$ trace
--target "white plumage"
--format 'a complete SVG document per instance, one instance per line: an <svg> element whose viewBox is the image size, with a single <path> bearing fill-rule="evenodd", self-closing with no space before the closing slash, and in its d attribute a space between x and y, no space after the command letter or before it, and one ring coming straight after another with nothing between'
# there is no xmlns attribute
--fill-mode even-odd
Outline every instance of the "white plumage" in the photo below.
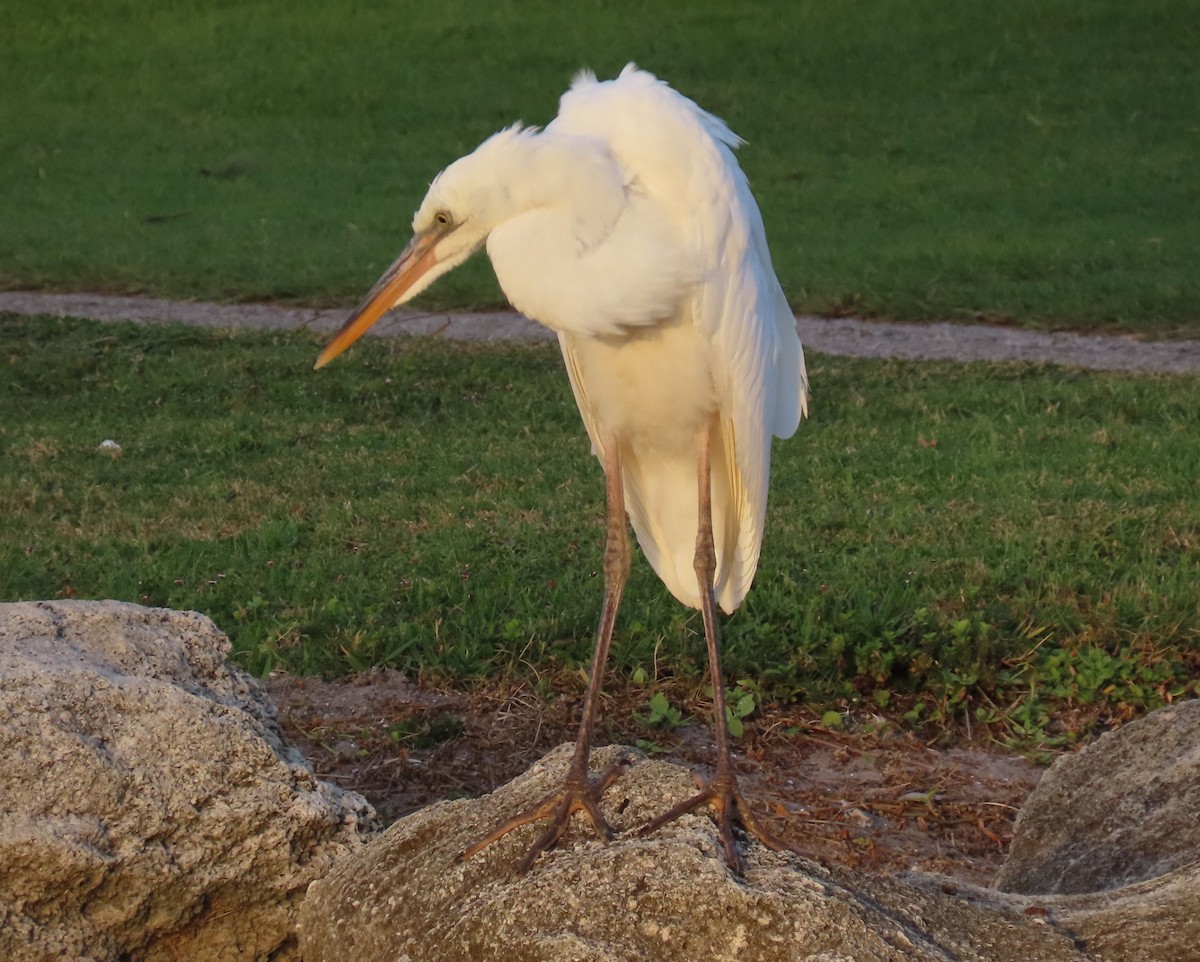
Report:
<svg viewBox="0 0 1200 962"><path fill-rule="evenodd" d="M578 75L546 130L514 126L500 132L438 174L413 219L414 239L322 354L318 368L345 349L388 309L410 298L485 245L500 284L515 308L557 332L570 382L595 452L624 485L611 484L605 608L585 716L567 789L554 800L557 825L530 854L551 846L574 808L585 807L601 827L591 788L584 787L595 696L628 565L623 520L614 515L613 499L622 497L642 550L667 588L684 604L703 609L715 688L721 687L716 632L706 591L729 613L741 604L755 575L763 533L773 436L792 436L807 408L808 383L795 321L772 268L761 215L732 151L742 142L723 122L631 63L614 81L600 82L589 72ZM713 790L688 804L710 803L724 811L742 806L729 765L722 699L716 695L718 743L723 754ZM698 541L709 493L714 555ZM697 479L711 458L711 493ZM736 862L732 836L723 828L726 852ZM523 822L521 815L492 838Z"/></svg>
<svg viewBox="0 0 1200 962"><path fill-rule="evenodd" d="M639 543L656 572L675 597L694 608L700 605L693 564L697 520L694 438L701 421L717 412L720 442L713 445L713 510L717 555L716 596L725 612L736 610L751 585L761 546L769 477L771 436L791 437L807 407L807 378L795 321L773 271L761 216L732 150L741 142L724 123L633 64L614 81L601 82L582 72L561 100L558 117L542 131L517 126L498 133L438 176L413 220L414 232L426 231L439 211L467 215L446 241L464 233L447 257L426 275L420 288L463 260L484 240L499 283L515 308L557 332L571 384L595 451L602 456L606 428L622 443L626 504Z"/></svg>
<svg viewBox="0 0 1200 962"><path fill-rule="evenodd" d="M547 132L599 138L623 171L627 191L675 226L677 249L667 254L667 272L679 278L682 286L664 303L653 334L641 333L618 344L559 333L575 396L594 445L599 447L596 421L610 411L625 419L643 420L624 462L627 507L640 544L661 579L681 602L697 608L700 602L692 563L697 522L692 424L713 408L719 415L720 443L713 446L713 522L717 553L716 595L723 610L733 612L745 597L757 568L767 499L771 437L790 438L807 408L807 376L794 318L773 271L760 212L732 152L742 141L721 121L652 76L629 65L615 81L600 84L589 72L578 75ZM602 380L609 364L620 370L629 383L641 382L655 403L634 391L626 395L626 406ZM630 355L623 365L615 359L622 347ZM675 389L674 402L660 394Z"/></svg>

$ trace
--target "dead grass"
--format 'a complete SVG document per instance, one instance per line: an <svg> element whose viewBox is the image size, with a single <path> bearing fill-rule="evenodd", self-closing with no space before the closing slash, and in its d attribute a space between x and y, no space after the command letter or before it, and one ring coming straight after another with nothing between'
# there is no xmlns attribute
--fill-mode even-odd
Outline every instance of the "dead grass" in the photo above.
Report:
<svg viewBox="0 0 1200 962"><path fill-rule="evenodd" d="M963 881L986 885L1004 861L1016 812L1040 776L1040 767L987 741L983 730L973 744L960 735L951 746L932 747L877 715L848 721L846 730L828 728L809 710L771 706L753 720L739 749L740 773L751 798L785 841L804 856L870 871L934 870ZM291 739L302 748L320 775L367 796L388 822L439 800L480 795L511 779L556 745L574 738L583 685L578 676L562 675L542 686L526 681L481 684L469 690L414 685L398 673L382 671L330 681L275 675L266 682ZM647 697L643 689L610 687L602 702L603 742L631 744L652 736L655 751L700 773L710 770L713 751L700 700L687 702L696 719L670 731L648 730L633 719ZM608 804L619 805L619 782L609 793Z"/></svg>

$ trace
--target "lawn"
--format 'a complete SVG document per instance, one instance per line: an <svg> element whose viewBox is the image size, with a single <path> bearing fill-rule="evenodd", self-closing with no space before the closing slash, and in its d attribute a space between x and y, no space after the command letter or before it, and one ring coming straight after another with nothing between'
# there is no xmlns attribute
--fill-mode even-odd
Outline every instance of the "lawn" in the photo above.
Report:
<svg viewBox="0 0 1200 962"><path fill-rule="evenodd" d="M532 679L586 666L601 592L602 482L552 345L460 345L432 339L368 339L328 370L310 369L319 344L310 334L234 332L0 316L0 513L0 599L105 597L207 612L230 635L238 662L259 674L275 668L332 675L382 664L458 684L507 674ZM1137 377L1035 366L893 362L811 357L817 416L776 450L768 532L758 580L743 609L725 623L727 671L766 698L835 706L902 706L912 720L998 722L1020 740L1066 737L1051 712L1071 707L1091 718L1122 717L1196 690L1200 636L1200 445L1200 383L1195 378ZM620 677L702 683L703 642L697 615L674 602L638 556L619 629L613 662Z"/></svg>
<svg viewBox="0 0 1200 962"><path fill-rule="evenodd" d="M349 304L366 288L405 241L410 214L434 172L515 118L544 123L573 72L586 64L609 76L633 58L725 118L750 142L740 154L762 204L779 273L796 309L917 319L986 317L1042 326L1125 328L1160 334L1196 332L1200 287L1200 181L1194 171L1200 136L1200 22L1189 0L1021 0L1000 4L912 0L817 0L807 3L501 3L455 0L434 4L287 0L172 6L141 0L11 1L6 7L0 78L0 178L8 187L0 230L0 287L143 292L167 296ZM482 259L436 287L430 305L494 305L501 296Z"/></svg>

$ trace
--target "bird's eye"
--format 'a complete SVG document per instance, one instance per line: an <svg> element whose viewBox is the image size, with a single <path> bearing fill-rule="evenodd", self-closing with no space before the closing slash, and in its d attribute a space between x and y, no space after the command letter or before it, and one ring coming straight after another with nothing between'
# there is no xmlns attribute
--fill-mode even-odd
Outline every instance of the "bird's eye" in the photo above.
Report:
<svg viewBox="0 0 1200 962"><path fill-rule="evenodd" d="M449 213L445 211L438 211L435 215L434 219L436 224L440 226L445 226L449 224L451 219Z"/></svg>

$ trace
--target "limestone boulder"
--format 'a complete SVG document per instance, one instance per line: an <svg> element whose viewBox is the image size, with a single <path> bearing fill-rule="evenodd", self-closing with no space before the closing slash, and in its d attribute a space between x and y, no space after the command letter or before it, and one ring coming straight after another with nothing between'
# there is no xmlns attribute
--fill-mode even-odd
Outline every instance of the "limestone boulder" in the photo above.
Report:
<svg viewBox="0 0 1200 962"><path fill-rule="evenodd" d="M308 883L363 846L375 831L374 812L362 798L321 782L282 737L272 709L251 677L227 664L228 639L203 615L112 602L61 601L0 605L0 954L6 962L42 960L286 960L298 958L294 925Z"/></svg>
<svg viewBox="0 0 1200 962"><path fill-rule="evenodd" d="M793 960L917 962L954 959L993 962L1081 962L1088 957L1076 947L1074 938L1040 913L1027 914L1027 901L929 879L923 884L826 868L792 855L749 845L746 878L737 880L725 866L712 822L704 816L687 816L648 839L625 835L606 845L592 837L585 823L522 878L511 871L538 830L536 826L518 830L466 862L457 854L501 820L537 800L560 782L570 758L570 746L562 746L508 785L481 799L440 803L405 818L310 889L301 914L301 942L306 962L625 962L650 959L660 962L781 962ZM624 751L636 760L606 795L604 809L616 829L631 830L695 790L690 773L677 766L611 747L593 758L598 771Z"/></svg>
<svg viewBox="0 0 1200 962"><path fill-rule="evenodd" d="M1057 867L1058 833L1046 834L1045 859L1069 894L999 891L920 872L890 878L823 866L748 842L746 877L734 878L724 864L714 826L706 816L688 816L645 839L630 831L695 790L690 773L666 762L614 747L597 753L595 771L625 754L632 764L604 797L605 814L624 834L605 845L583 823L524 877L511 872L539 828L521 828L465 862L457 855L492 827L561 784L571 750L564 745L511 783L481 799L440 803L405 818L311 887L300 914L301 945L307 962L603 962L711 960L715 962L853 962L974 960L995 962L1200 962L1200 836L1183 807L1149 819L1141 836L1131 831L1130 820L1073 819L1072 810L1087 811L1091 792L1102 799L1097 808L1148 812L1143 799L1165 783L1195 813L1188 772L1197 738L1186 732L1197 706L1178 706L1129 727L1129 754L1109 754L1123 739L1102 740L1096 749L1060 763L1077 787L1069 795L1044 794L1056 807L1025 825L1064 821L1062 832L1090 851L1110 840L1124 854L1091 860L1117 869L1099 873L1074 853L1063 872ZM1070 872L1078 865L1086 882L1073 886ZM1013 854L1029 865L1036 861L1036 844L1028 855ZM1113 770L1123 765L1135 770L1129 779ZM1125 789L1108 791L1117 779Z"/></svg>
<svg viewBox="0 0 1200 962"><path fill-rule="evenodd" d="M1110 890L1164 876L1200 858L1200 699L1165 707L1102 737L1074 755L1061 757L1042 779L1018 815L1010 854L995 883L1000 890L1029 894L1077 894Z"/></svg>

